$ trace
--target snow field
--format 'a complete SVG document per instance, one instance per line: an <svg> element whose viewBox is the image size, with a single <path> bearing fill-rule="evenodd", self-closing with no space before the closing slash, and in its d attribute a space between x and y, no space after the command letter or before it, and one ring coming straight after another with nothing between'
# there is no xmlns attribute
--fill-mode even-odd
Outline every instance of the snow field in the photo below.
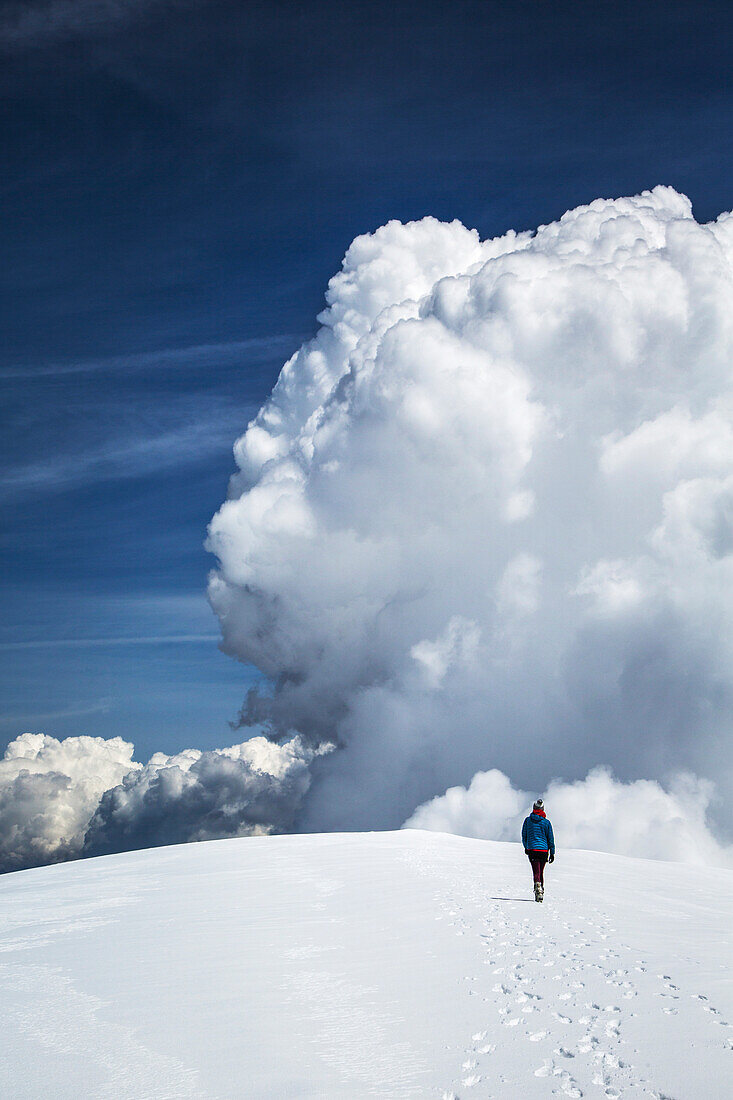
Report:
<svg viewBox="0 0 733 1100"><path fill-rule="evenodd" d="M408 830L396 833L261 837L149 850L21 872L0 878L0 978L4 990L0 1032L0 1095L21 1098L325 1097L446 1098L583 1097L691 1100L727 1098L733 1065L733 990L729 933L733 911L733 872L561 849L546 873L546 900L540 907L531 900L531 873L520 846Z"/></svg>

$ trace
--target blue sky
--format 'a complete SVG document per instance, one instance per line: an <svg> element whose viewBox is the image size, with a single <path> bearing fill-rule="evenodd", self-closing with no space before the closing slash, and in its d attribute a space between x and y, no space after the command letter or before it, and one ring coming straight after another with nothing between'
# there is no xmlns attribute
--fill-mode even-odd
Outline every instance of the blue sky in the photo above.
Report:
<svg viewBox="0 0 733 1100"><path fill-rule="evenodd" d="M82 733L133 739L142 758L157 749L221 745L235 738L228 726L255 675L217 650L217 625L202 595L211 561L203 549L206 523L225 495L233 442L267 395L285 358L313 331L327 281L353 237L392 218L457 217L486 236L551 221L576 204L668 183L691 196L698 221L731 207L730 8L726 3L363 3L322 4L131 0L109 5L83 0L40 0L0 6L0 88L7 107L2 116L2 416L1 452L2 744L28 729L60 736Z"/></svg>

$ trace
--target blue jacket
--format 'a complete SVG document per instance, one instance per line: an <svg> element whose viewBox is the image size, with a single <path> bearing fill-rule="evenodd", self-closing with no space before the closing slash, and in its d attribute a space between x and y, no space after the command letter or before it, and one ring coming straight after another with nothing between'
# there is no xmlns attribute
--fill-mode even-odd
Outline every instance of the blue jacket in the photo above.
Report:
<svg viewBox="0 0 733 1100"><path fill-rule="evenodd" d="M525 819L522 829L522 840L525 850L547 850L554 855L555 849L554 837L551 822L545 817L533 813Z"/></svg>

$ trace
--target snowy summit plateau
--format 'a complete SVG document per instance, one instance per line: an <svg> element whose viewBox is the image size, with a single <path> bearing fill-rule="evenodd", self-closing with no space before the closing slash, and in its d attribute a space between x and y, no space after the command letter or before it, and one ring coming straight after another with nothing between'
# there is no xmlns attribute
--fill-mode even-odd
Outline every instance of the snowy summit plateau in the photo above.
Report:
<svg viewBox="0 0 733 1100"><path fill-rule="evenodd" d="M411 830L387 833L248 837L121 854L19 872L0 879L3 1024L0 1034L0 1095L17 1100L99 1098L122 1100L289 1098L563 1098L722 1100L730 1094L733 1041L730 929L733 924L733 872L562 849L548 873L545 904L531 902L531 880L521 846Z"/></svg>

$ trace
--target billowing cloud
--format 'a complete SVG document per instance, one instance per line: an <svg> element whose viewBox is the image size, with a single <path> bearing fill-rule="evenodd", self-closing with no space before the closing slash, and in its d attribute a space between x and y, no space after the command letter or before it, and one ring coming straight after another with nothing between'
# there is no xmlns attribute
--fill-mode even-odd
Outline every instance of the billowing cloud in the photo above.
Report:
<svg viewBox="0 0 733 1100"><path fill-rule="evenodd" d="M554 773L578 779L603 760L624 780L685 770L730 784L730 736L733 725L733 372L733 216L704 226L695 222L688 199L662 186L637 197L595 201L538 230L485 242L457 222L392 223L354 241L329 288L319 333L286 364L271 397L234 448L238 471L210 528L208 545L220 561L209 587L227 651L270 677L272 694L248 696L241 721L262 724L278 739L294 730L310 746L333 741L339 749L313 763L313 782L295 822L303 829L398 827L419 804L493 766L527 788L545 784Z"/></svg>
<svg viewBox="0 0 733 1100"><path fill-rule="evenodd" d="M291 826L293 815L310 782L308 765L315 754L295 737L279 746L259 736L239 745L213 751L187 750L172 757L157 753L146 766L132 760L133 745L116 738L70 737L63 741L38 734L24 734L9 745L0 764L0 872L97 854L189 841L285 830Z"/></svg>
<svg viewBox="0 0 733 1100"><path fill-rule="evenodd" d="M706 817L713 792L712 784L681 773L666 789L658 782L647 780L620 783L606 767L593 769L585 779L570 783L552 780L545 795L545 803L559 847L589 849L643 858L733 867L733 845L723 844ZM404 827L437 831L490 840L517 841L521 838L521 825L537 796L514 788L506 775L496 769L476 774L468 787L455 787L418 808Z"/></svg>
<svg viewBox="0 0 733 1100"><path fill-rule="evenodd" d="M717 818L713 779L724 800L730 787L733 682L733 216L699 226L685 197L664 186L635 197L597 201L537 230L486 242L457 222L392 223L354 241L329 287L319 333L288 361L270 398L234 448L238 468L225 502L211 522L208 545L220 562L208 588L229 654L262 670L270 686L247 695L240 720L259 736L231 749L154 757L146 766L133 762L131 745L90 739L19 738L0 763L0 859L4 869L122 848L273 830L396 828L447 788L465 787L459 810L491 836L523 811L524 790L543 788L559 773L569 779L555 794L564 843L632 850L643 835L643 821L681 821L679 859L698 849L716 861L704 814ZM593 801L627 811L630 827L606 841L583 820ZM728 815L719 812L715 844L724 849ZM700 777L665 787L667 776L682 773ZM620 780L593 770L602 761Z"/></svg>
<svg viewBox="0 0 733 1100"><path fill-rule="evenodd" d="M82 851L85 831L104 791L120 783L124 776L140 768L132 759L133 745L118 738L107 740L89 737L70 737L62 741L39 734L26 733L9 744L0 763L0 872L78 857Z"/></svg>
<svg viewBox="0 0 733 1100"><path fill-rule="evenodd" d="M278 746L258 736L245 743L218 751L189 750L171 757L157 753L144 768L129 773L119 785L104 793L86 832L84 855L95 855L167 844L285 831L292 826L294 813L310 783L308 767L314 751L305 749L298 738Z"/></svg>

